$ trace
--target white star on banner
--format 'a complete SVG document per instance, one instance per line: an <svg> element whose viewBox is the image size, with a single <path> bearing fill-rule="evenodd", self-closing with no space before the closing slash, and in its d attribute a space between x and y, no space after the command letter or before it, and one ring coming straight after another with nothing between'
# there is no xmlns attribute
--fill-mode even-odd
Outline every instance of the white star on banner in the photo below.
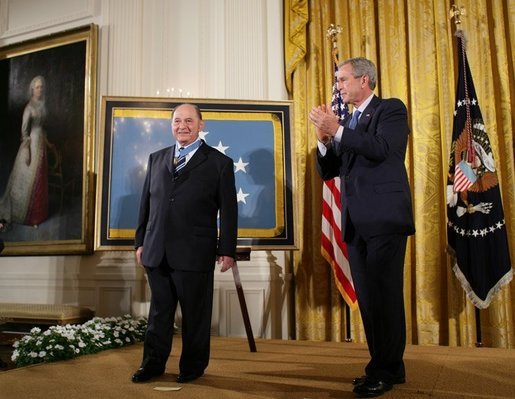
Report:
<svg viewBox="0 0 515 399"><path fill-rule="evenodd" d="M240 186L238 193L237 194L237 202L244 202L242 203L246 204L246 200L244 199L250 194L244 194Z"/></svg>
<svg viewBox="0 0 515 399"><path fill-rule="evenodd" d="M225 150L229 148L229 146L223 146L222 142L220 140L219 143L216 147L213 148L215 148L222 153L225 154Z"/></svg>
<svg viewBox="0 0 515 399"><path fill-rule="evenodd" d="M247 163L243 162L241 156L238 161L234 163L235 168L236 166L235 173L239 171L244 171L242 172L247 173L245 167L250 163Z"/></svg>
<svg viewBox="0 0 515 399"><path fill-rule="evenodd" d="M199 131L199 135L200 139L201 139L207 142L205 136L206 138L207 133L208 134L210 133L207 131L201 131L203 130Z"/></svg>

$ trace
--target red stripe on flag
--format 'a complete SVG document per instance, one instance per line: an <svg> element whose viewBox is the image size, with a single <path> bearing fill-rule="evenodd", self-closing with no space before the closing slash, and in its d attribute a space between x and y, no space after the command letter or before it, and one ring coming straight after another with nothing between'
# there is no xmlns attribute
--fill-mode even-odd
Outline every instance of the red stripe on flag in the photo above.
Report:
<svg viewBox="0 0 515 399"><path fill-rule="evenodd" d="M341 222L340 193L338 186L339 178L324 182L322 208L322 220L321 251L323 256L331 266L335 279L336 285L342 296L351 309L355 309L357 305L357 300L352 281L346 244L343 242L340 224Z"/></svg>

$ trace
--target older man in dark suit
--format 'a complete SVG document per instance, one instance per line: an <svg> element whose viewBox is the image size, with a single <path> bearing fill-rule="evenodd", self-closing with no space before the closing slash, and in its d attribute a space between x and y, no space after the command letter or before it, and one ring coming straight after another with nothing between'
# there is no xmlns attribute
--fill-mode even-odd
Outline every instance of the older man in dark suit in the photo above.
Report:
<svg viewBox="0 0 515 399"><path fill-rule="evenodd" d="M354 393L359 397L372 397L381 395L395 384L405 382L405 372L403 357L406 341L406 332L403 290L403 269L407 238L415 232L409 183L404 163L409 131L406 106L398 99L381 99L373 94L377 78L376 65L364 58L353 58L341 63L337 73L337 82L343 101L354 106L354 113L341 124L328 105L324 105L311 110L309 118L315 126L318 141L317 166L321 176L325 181L339 176L341 180L342 236L347 245L350 266L371 359L365 369L366 375L354 379Z"/></svg>
<svg viewBox="0 0 515 399"><path fill-rule="evenodd" d="M151 154L148 161L147 175L142 192L138 224L135 240L137 262L145 267L151 292L151 302L142 363L132 378L133 383L143 382L164 373L172 345L174 314L179 303L182 313L182 352L180 357L178 382L183 383L194 380L202 376L209 362L214 270L216 261L221 264L222 273L234 266L237 237L237 206L233 160L199 139L199 133L204 126L200 110L194 104L182 104L175 109L172 119L172 129L177 144Z"/></svg>

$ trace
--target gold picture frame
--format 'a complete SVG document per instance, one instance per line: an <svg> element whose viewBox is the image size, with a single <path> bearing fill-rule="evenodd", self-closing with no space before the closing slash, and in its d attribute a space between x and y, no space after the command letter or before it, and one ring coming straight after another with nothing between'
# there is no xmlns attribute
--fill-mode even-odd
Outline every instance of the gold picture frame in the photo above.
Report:
<svg viewBox="0 0 515 399"><path fill-rule="evenodd" d="M296 249L295 216L293 195L292 116L292 101L246 101L173 98L105 97L102 100L102 116L103 136L99 141L99 172L97 192L97 215L95 241L95 250L132 250L139 206L139 202L148 158L151 152L174 144L171 128L171 114L177 105L186 102L198 105L203 115L205 126L201 136L208 144L220 150L233 159L235 166L236 189L238 193L238 246L254 249Z"/></svg>
<svg viewBox="0 0 515 399"><path fill-rule="evenodd" d="M0 239L4 241L6 247L0 256L25 255L58 255L91 253L93 248L94 206L95 195L94 168L98 26L92 24L0 48L0 219L6 219L6 226L0 232ZM44 96L37 94L38 90L43 91Z"/></svg>

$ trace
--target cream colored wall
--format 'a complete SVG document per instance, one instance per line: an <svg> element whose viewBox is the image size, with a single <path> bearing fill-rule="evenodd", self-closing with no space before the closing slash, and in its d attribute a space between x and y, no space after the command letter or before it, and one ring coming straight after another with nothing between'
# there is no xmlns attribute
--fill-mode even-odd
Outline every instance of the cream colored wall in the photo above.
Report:
<svg viewBox="0 0 515 399"><path fill-rule="evenodd" d="M272 100L287 100L283 76L282 29L282 0L0 0L0 47L91 23L99 25L99 43L97 127L100 126L100 106L102 96L155 96L172 90L198 98ZM101 251L89 256L0 257L0 302L75 304L91 307L101 316L126 314L147 315L149 293L144 274L134 261L134 253L127 251ZM254 251L249 262L239 262L240 273L255 337L287 339L290 335L290 305L291 253L287 251ZM246 336L232 274L216 272L213 323L213 333L226 336ZM100 154L96 153L97 167Z"/></svg>

